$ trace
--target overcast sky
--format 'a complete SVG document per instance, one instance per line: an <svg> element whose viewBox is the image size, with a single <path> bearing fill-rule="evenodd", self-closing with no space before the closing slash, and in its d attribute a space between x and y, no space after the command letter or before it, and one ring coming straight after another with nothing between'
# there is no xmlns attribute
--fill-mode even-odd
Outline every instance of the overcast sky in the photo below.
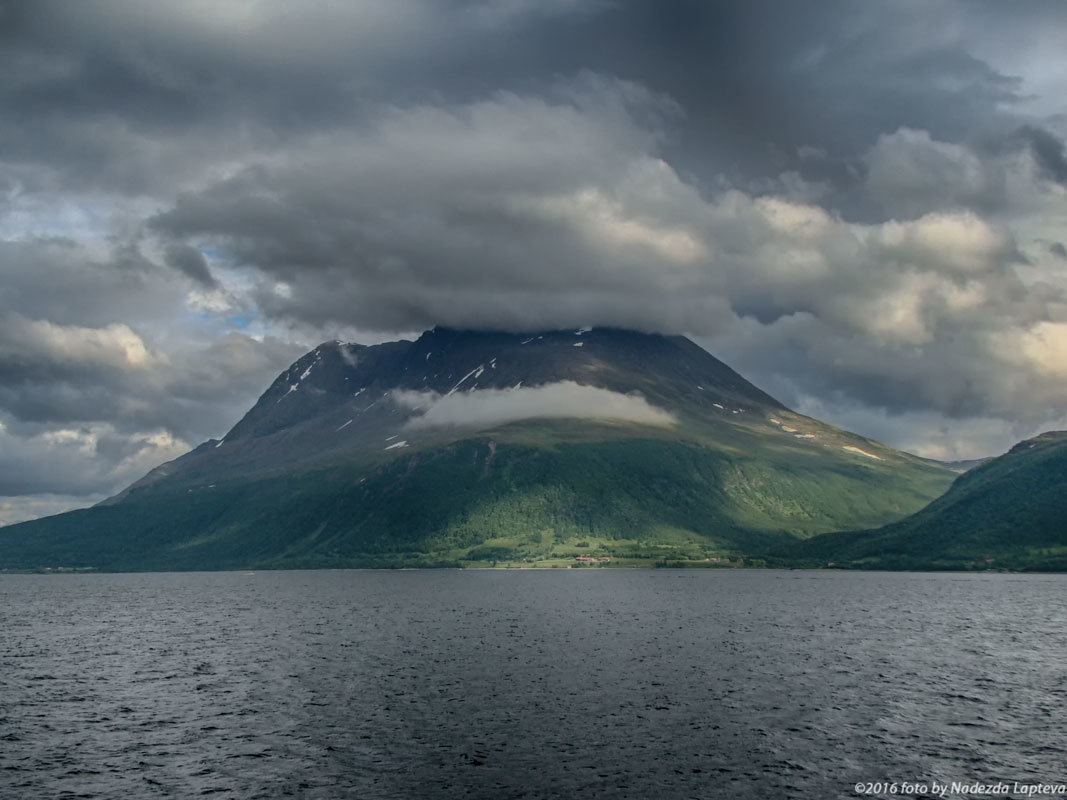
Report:
<svg viewBox="0 0 1067 800"><path fill-rule="evenodd" d="M221 436L289 362L322 340L382 341L437 325L516 329L611 325L687 334L789 406L895 446L941 459L996 454L1034 432L1067 425L1067 3L934 0L726 0L351 0L347 2L0 0L0 524L93 502L209 437Z"/></svg>

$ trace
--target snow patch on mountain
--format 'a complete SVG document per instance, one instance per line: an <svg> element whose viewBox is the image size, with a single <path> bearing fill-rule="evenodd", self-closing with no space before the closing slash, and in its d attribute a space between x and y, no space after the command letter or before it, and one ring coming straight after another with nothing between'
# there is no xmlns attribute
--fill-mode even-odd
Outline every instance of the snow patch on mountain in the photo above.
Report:
<svg viewBox="0 0 1067 800"><path fill-rule="evenodd" d="M841 446L843 450L865 456L877 460L884 460L882 457L866 451L851 445Z"/></svg>
<svg viewBox="0 0 1067 800"><path fill-rule="evenodd" d="M466 380L472 376L476 379L484 372L484 365L480 365L473 369L461 378L451 389L446 396L452 396Z"/></svg>

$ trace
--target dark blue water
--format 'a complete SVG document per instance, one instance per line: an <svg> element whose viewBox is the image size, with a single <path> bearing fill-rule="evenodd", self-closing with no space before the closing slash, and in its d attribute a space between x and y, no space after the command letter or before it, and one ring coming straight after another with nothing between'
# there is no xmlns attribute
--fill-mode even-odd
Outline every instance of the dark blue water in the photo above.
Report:
<svg viewBox="0 0 1067 800"><path fill-rule="evenodd" d="M765 572L563 571L305 572L0 577L0 797L469 798L734 798L853 797L856 781L1067 781L1067 576Z"/></svg>

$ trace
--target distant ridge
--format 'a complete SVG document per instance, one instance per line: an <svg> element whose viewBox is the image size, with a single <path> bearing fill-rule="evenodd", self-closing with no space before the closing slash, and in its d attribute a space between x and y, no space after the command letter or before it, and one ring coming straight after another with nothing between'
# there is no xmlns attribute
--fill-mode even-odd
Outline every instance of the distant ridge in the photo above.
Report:
<svg viewBox="0 0 1067 800"><path fill-rule="evenodd" d="M945 495L910 517L877 530L823 535L798 546L789 558L805 556L847 567L906 569L1015 569L1067 570L1067 431L1052 431L1017 444L1006 454L988 461L960 476Z"/></svg>

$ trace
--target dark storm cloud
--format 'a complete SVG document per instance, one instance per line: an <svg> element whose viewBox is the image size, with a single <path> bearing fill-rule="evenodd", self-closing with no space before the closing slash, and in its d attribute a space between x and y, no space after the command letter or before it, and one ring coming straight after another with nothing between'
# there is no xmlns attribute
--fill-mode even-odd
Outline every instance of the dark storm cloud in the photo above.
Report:
<svg viewBox="0 0 1067 800"><path fill-rule="evenodd" d="M179 243L172 243L165 249L165 260L168 265L183 273L201 285L208 287L214 287L218 284L211 273L203 253L196 249L187 245Z"/></svg>
<svg viewBox="0 0 1067 800"><path fill-rule="evenodd" d="M3 269L3 281L0 285L0 316L13 312L30 319L46 320L61 324L96 328L121 321L129 322L159 315L180 296L172 285L155 279L153 266L128 245L116 247L106 241L99 247L91 247L67 237L24 237L0 242L0 263Z"/></svg>
<svg viewBox="0 0 1067 800"><path fill-rule="evenodd" d="M911 219L933 211L964 208L987 213L1002 210L1007 202L1006 176L1001 164L964 145L934 140L928 131L900 128L892 133L880 135L865 157L866 174L862 190L890 217Z"/></svg>
<svg viewBox="0 0 1067 800"><path fill-rule="evenodd" d="M239 157L242 148L271 147L298 133L362 123L378 103L407 104L437 100L466 103L496 91L538 92L561 76L589 71L635 81L677 100L688 116L667 149L673 163L707 181L722 172L738 178L773 175L798 162L797 148L809 144L838 155L857 156L881 134L903 126L929 131L936 138L955 140L987 127L998 105L1015 99L1017 83L967 52L963 43L937 33L938 22L950 23L956 13L950 4L822 2L705 2L546 3L431 3L408 0L389 4L359 2L300 13L284 4L151 4L112 2L22 4L10 25L0 81L0 103L19 114L2 127L8 159L64 166L66 180L111 181L128 190L144 190L161 177L180 177L184 160L204 157L204 136L222 157ZM181 140L181 148L158 148L160 141Z"/></svg>
<svg viewBox="0 0 1067 800"><path fill-rule="evenodd" d="M562 38L573 65L637 80L678 100L689 120L671 150L684 161L682 166L708 180L713 173L726 173L737 179L777 174L787 168L802 168L821 178L827 176L797 159L797 148L814 145L836 156L859 156L879 135L902 126L928 130L937 138L960 139L987 125L997 105L1014 99L1017 83L966 52L962 44L940 37L930 19L942 17L944 6L924 4L790 3L761 0L749 3L629 3L582 29L569 28Z"/></svg>
<svg viewBox="0 0 1067 800"><path fill-rule="evenodd" d="M1065 157L1065 146L1063 141L1048 131L1041 128L1030 126L1025 126L1019 131L1023 138L1028 142L1036 160L1043 171L1052 179L1062 184L1067 184L1067 157Z"/></svg>

